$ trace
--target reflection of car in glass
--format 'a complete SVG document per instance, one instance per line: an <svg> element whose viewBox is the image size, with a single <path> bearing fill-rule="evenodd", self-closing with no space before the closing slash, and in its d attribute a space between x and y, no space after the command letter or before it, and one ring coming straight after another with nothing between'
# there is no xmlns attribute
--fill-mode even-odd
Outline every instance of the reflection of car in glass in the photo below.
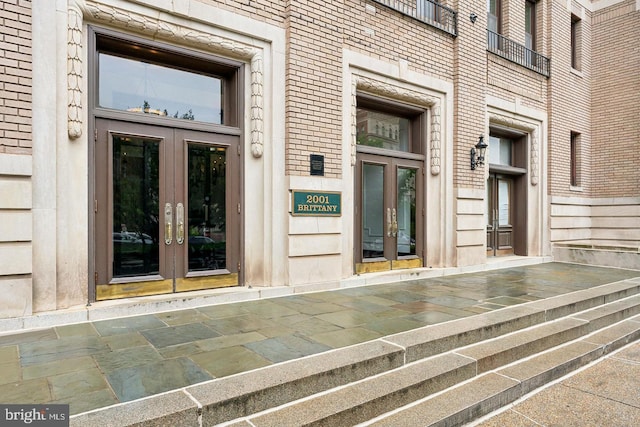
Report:
<svg viewBox="0 0 640 427"><path fill-rule="evenodd" d="M145 271L156 271L158 262L158 243L154 241L150 235L139 232L112 232L113 245L114 267L114 274L118 275L135 274Z"/></svg>
<svg viewBox="0 0 640 427"><path fill-rule="evenodd" d="M189 250L189 266L190 270L200 270L219 269L215 257L215 241L209 237L195 235L197 236L189 236L188 240Z"/></svg>

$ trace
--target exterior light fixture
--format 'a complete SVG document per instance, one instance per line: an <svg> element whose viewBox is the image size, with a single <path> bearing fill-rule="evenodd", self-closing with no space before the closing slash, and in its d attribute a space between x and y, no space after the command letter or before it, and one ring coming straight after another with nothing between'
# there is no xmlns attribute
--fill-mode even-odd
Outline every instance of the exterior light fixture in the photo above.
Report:
<svg viewBox="0 0 640 427"><path fill-rule="evenodd" d="M474 13L471 13L469 17L472 24L475 24L476 20L478 16Z"/></svg>
<svg viewBox="0 0 640 427"><path fill-rule="evenodd" d="M484 164L486 148L489 146L484 142L484 135L480 135L478 142L475 147L471 148L470 155L471 166L471 170L475 170L477 167L485 165Z"/></svg>

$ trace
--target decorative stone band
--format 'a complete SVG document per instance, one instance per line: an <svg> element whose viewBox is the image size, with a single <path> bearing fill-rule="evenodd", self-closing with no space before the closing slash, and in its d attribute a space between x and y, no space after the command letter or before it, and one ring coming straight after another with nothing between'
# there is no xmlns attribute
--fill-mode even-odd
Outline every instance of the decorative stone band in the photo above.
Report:
<svg viewBox="0 0 640 427"><path fill-rule="evenodd" d="M531 134L530 161L530 170L531 184L534 186L538 184L539 180L539 153L538 130L538 126L533 124L510 117L494 113L489 113L489 123L502 125L511 128L522 130Z"/></svg>
<svg viewBox="0 0 640 427"><path fill-rule="evenodd" d="M352 108L351 115L352 122L351 129L352 146L351 153L351 164L356 165L357 127L357 92L361 91L376 95L425 107L430 108L431 112L430 164L431 175L438 175L440 172L441 158L441 112L440 99L435 97L367 77L354 75L352 82L352 100L351 104Z"/></svg>
<svg viewBox="0 0 640 427"><path fill-rule="evenodd" d="M82 24L83 18L99 22L105 22L117 27L150 36L154 39L162 39L166 41L179 40L184 44L250 62L251 84L251 104L250 108L251 134L251 150L254 157L258 158L262 156L264 148L264 96L264 79L262 50L233 40L165 21L158 18L104 4L94 1L69 0L68 15L68 95L69 99L68 112L68 134L71 139L76 139L82 134L82 61L81 57L82 47Z"/></svg>

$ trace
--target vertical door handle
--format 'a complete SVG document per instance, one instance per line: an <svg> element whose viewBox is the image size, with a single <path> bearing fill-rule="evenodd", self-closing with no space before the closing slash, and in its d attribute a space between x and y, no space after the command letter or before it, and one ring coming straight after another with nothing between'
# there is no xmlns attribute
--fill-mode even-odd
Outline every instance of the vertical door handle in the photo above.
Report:
<svg viewBox="0 0 640 427"><path fill-rule="evenodd" d="M173 234L172 219L173 216L172 211L172 205L166 202L164 210L165 231L165 235L164 237L166 246L172 244L172 232Z"/></svg>
<svg viewBox="0 0 640 427"><path fill-rule="evenodd" d="M387 208L387 237L391 237L392 231L391 208Z"/></svg>
<svg viewBox="0 0 640 427"><path fill-rule="evenodd" d="M393 208L392 211L392 237L396 237L397 236L398 228L397 217L396 208Z"/></svg>
<svg viewBox="0 0 640 427"><path fill-rule="evenodd" d="M176 242L181 246L184 242L185 231L184 214L184 206L182 203L178 203L176 207L176 223L177 227L176 234Z"/></svg>

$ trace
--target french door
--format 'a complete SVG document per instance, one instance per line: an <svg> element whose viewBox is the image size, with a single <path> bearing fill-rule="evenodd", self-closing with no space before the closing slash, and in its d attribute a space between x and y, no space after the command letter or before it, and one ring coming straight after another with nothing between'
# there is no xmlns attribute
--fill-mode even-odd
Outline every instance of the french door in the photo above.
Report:
<svg viewBox="0 0 640 427"><path fill-rule="evenodd" d="M514 254L514 179L507 175L491 173L488 180L487 185L487 254L489 256L510 255Z"/></svg>
<svg viewBox="0 0 640 427"><path fill-rule="evenodd" d="M96 124L95 169L95 280L97 300L185 291L238 285L240 266L240 163L237 136L97 119Z"/></svg>
<svg viewBox="0 0 640 427"><path fill-rule="evenodd" d="M356 273L381 271L399 268L408 268L421 267L423 263L423 243L421 237L423 233L423 161L391 157L381 155L358 153L356 182L358 198L356 209L357 226L356 231Z"/></svg>

